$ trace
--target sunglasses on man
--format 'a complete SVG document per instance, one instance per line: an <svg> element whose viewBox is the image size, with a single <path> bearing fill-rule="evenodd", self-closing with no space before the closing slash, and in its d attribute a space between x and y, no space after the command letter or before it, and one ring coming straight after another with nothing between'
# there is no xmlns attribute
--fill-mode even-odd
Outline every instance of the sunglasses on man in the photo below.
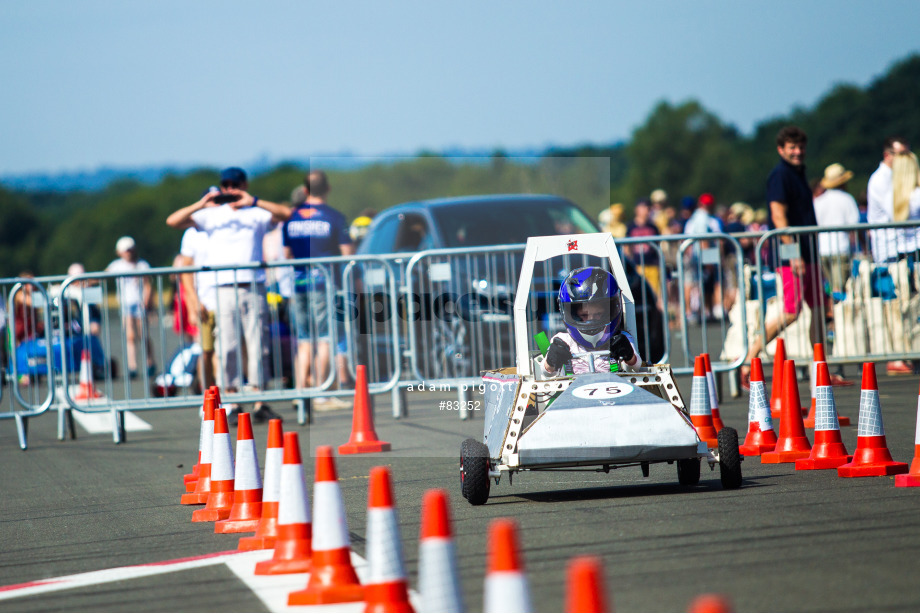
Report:
<svg viewBox="0 0 920 614"><path fill-rule="evenodd" d="M234 181L223 181L219 184L224 188L229 189L239 189L242 187L242 183Z"/></svg>

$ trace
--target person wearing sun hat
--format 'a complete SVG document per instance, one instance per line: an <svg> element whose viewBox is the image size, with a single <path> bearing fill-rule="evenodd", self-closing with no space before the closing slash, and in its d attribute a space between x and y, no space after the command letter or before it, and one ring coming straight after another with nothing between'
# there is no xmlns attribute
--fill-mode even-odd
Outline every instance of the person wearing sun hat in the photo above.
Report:
<svg viewBox="0 0 920 614"><path fill-rule="evenodd" d="M859 224L859 210L855 198L846 191L846 185L853 178L853 173L837 162L826 167L820 185L825 191L814 199L815 216L819 226L846 226ZM824 274L831 283L832 292L842 292L849 274L852 249L851 233L845 231L822 232L818 236L818 249Z"/></svg>

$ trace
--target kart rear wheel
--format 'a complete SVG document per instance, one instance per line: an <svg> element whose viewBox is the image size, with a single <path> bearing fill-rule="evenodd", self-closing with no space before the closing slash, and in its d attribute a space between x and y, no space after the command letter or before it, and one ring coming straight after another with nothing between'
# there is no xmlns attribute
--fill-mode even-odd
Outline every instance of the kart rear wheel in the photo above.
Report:
<svg viewBox="0 0 920 614"><path fill-rule="evenodd" d="M461 488L463 497L472 505L482 505L488 500L490 488L489 473L489 454L488 447L474 439L470 438L463 441L461 445L460 463L461 471Z"/></svg>
<svg viewBox="0 0 920 614"><path fill-rule="evenodd" d="M700 479L700 471L701 463L700 458L692 458L688 459L681 459L676 461L678 478L679 483L683 486L694 486L698 484Z"/></svg>
<svg viewBox="0 0 920 614"><path fill-rule="evenodd" d="M718 434L719 463L722 486L726 489L739 489L742 483L741 458L738 443L738 433L734 428L728 427L724 427Z"/></svg>

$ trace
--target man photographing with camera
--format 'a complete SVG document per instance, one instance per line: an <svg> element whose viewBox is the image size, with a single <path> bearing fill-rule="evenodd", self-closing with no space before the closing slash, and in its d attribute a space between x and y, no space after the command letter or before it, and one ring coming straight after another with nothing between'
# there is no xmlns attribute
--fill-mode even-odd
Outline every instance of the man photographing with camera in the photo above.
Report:
<svg viewBox="0 0 920 614"><path fill-rule="evenodd" d="M288 220L292 211L285 206L264 200L249 194L246 172L239 168L231 166L220 173L220 192L210 191L196 202L174 212L165 220L169 226L182 229L194 226L208 235L206 255L202 264L212 268L263 262L262 239L275 223ZM267 376L266 361L267 347L263 342L265 304L264 269L223 269L215 273L217 289L217 350L220 361L218 383L229 392L242 389L241 358L245 355L247 370L247 388L254 391L263 388ZM278 416L265 405L256 401L254 418L259 423ZM241 337L245 338L246 352L238 345ZM229 420L235 425L236 418L234 414Z"/></svg>

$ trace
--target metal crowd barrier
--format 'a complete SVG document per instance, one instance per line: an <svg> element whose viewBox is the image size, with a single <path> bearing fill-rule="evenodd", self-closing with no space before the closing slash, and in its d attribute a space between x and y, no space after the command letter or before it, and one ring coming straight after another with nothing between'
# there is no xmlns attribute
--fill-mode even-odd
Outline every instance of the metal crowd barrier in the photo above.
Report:
<svg viewBox="0 0 920 614"><path fill-rule="evenodd" d="M523 255L523 244L469 249L432 250L403 254L298 260L209 269L198 267L148 269L138 274L90 273L77 276L0 280L11 341L18 319L29 318L33 338L9 346L5 369L9 390L0 389L0 419L15 419L22 448L26 447L27 421L53 408L58 411L58 437L75 436L71 412L111 415L114 442L125 440L124 412L196 407L201 403L200 343L183 331L196 317L172 309L182 276L231 272L213 311L216 322L237 333L216 339L218 381L224 403L295 403L300 424L310 419L308 408L331 398L353 396L358 364L365 366L371 394L391 392L394 418L407 415L406 390L411 386L458 393L463 419L469 395L480 384L480 372L514 365L512 306ZM767 233L684 235L621 239L616 242L632 264L627 266L634 297L641 355L651 362L669 362L676 374L691 374L695 354L709 352L716 372L734 371L743 363L756 334L765 335L764 317L782 313L783 290L774 268L794 257L806 240L817 244L821 235L845 237L851 248L825 258L815 286L832 298L831 318L818 321L820 339L829 343L828 360L833 363L920 358L920 270L914 265L920 257L918 245L884 266L872 262L868 231L918 229L918 223L888 225L789 229ZM527 334L563 330L556 303L557 290L567 270L596 263L581 255L546 262L534 275ZM290 278L295 268L312 270L309 287L327 314L321 323L310 304L305 324L295 317L298 292L291 293ZM811 358L806 309L795 321L783 321L779 329L790 357ZM329 367L321 381L297 382L297 364L307 355L314 366L324 344L316 342L321 328L328 330ZM152 299L142 311L124 304L132 282L135 291L149 286ZM261 338L254 354L240 341L250 313ZM132 349L129 345L128 316L140 315ZM134 379L127 372L127 355L134 349L138 366ZM224 381L224 370L232 362L234 382ZM28 296L34 310L15 309ZM147 371L147 346L154 369ZM264 271L265 282L252 278Z"/></svg>

